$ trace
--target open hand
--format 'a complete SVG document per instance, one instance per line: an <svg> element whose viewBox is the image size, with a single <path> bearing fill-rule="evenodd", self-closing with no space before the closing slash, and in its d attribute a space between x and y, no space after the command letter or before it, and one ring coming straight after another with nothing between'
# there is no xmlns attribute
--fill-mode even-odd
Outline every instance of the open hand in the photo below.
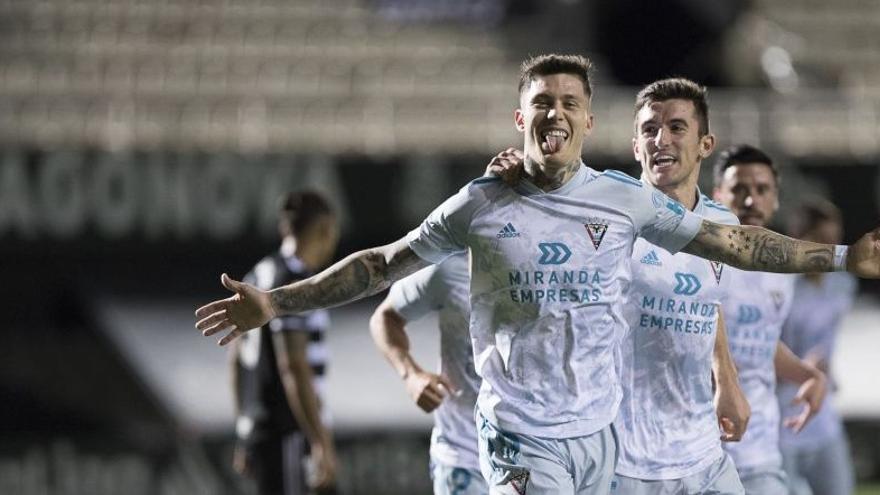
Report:
<svg viewBox="0 0 880 495"><path fill-rule="evenodd" d="M233 280L224 273L221 278L222 285L236 294L228 298L212 302L198 309L195 314L198 319L196 326L206 337L225 330L231 330L217 344L225 345L249 330L260 327L276 316L268 293L248 284Z"/></svg>
<svg viewBox="0 0 880 495"><path fill-rule="evenodd" d="M803 404L802 412L798 415L786 418L783 421L784 426L791 429L796 433L800 432L819 410L825 397L827 389L827 380L823 372L816 370L814 376L802 383L795 398L793 399L792 404Z"/></svg>

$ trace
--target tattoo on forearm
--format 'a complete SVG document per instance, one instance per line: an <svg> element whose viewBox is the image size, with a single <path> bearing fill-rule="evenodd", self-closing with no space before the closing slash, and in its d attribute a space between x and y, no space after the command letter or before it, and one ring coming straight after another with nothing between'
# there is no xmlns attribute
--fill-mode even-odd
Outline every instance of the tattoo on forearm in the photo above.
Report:
<svg viewBox="0 0 880 495"><path fill-rule="evenodd" d="M701 225L701 230L700 234L710 236L717 237L721 237L721 226L712 222L704 221Z"/></svg>
<svg viewBox="0 0 880 495"><path fill-rule="evenodd" d="M704 221L693 243L688 246L688 253L723 262L742 269L789 273L794 272L823 272L831 270L833 257L833 247L793 239L762 228L746 226L727 226Z"/></svg>
<svg viewBox="0 0 880 495"><path fill-rule="evenodd" d="M408 249L403 250L391 259L386 261L385 254L377 249L356 253L339 262L311 279L288 286L284 289L271 292L272 304L283 313L295 313L311 309L335 306L356 300L379 292L398 280L426 265L415 253Z"/></svg>
<svg viewBox="0 0 880 495"><path fill-rule="evenodd" d="M830 271L832 266L833 254L833 248L821 248L809 250L805 252L807 259L807 265L810 267L811 271L820 272Z"/></svg>
<svg viewBox="0 0 880 495"><path fill-rule="evenodd" d="M788 266L794 257L795 249L794 241L770 232L765 232L756 236L756 244L752 256L753 266L756 268L765 268L772 270L776 268ZM747 253L750 247L747 243L743 248Z"/></svg>
<svg viewBox="0 0 880 495"><path fill-rule="evenodd" d="M319 307L333 306L352 300L368 288L370 281L370 272L367 261L358 257L350 260L346 259L331 267L321 274L321 282L308 284L300 283L290 287L297 290L278 290L271 292L272 301L274 306L285 313L294 313Z"/></svg>

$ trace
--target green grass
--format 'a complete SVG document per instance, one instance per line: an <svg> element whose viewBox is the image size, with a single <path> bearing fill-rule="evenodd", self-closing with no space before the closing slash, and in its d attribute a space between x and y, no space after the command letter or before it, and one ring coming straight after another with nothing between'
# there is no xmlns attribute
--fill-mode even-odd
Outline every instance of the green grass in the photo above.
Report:
<svg viewBox="0 0 880 495"><path fill-rule="evenodd" d="M855 495L880 495L880 484L874 483L869 484L861 484L856 487Z"/></svg>

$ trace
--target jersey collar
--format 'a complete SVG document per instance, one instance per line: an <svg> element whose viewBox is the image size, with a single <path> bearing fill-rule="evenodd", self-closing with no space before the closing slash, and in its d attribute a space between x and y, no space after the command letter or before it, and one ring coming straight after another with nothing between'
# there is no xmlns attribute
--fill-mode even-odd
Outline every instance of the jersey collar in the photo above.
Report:
<svg viewBox="0 0 880 495"><path fill-rule="evenodd" d="M550 191L544 191L529 180L525 178L521 178L515 189L516 191L526 196L544 194L565 195L582 185L586 180L588 176L588 167L580 160L580 165L576 173L570 180L557 189Z"/></svg>

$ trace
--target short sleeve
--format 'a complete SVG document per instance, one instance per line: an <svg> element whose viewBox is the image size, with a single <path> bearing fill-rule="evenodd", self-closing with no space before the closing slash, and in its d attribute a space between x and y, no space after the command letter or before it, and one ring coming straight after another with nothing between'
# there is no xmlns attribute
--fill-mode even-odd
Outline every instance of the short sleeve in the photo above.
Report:
<svg viewBox="0 0 880 495"><path fill-rule="evenodd" d="M636 196L641 202L641 207L649 210L651 214L646 216L644 223L639 226L639 235L648 241L665 249L671 253L676 253L693 240L700 228L703 218L688 210L684 206L670 198L658 190L649 188L645 188L638 192L643 193Z"/></svg>
<svg viewBox="0 0 880 495"><path fill-rule="evenodd" d="M431 265L393 284L389 292L388 300L392 308L399 313L408 321L414 321L433 311L439 310L442 306L444 294L443 283L439 265Z"/></svg>
<svg viewBox="0 0 880 495"><path fill-rule="evenodd" d="M467 247L466 242L472 216L478 199L475 193L474 181L462 189L439 206L424 220L420 226L409 233L406 238L409 246L418 256L427 261L438 264L451 255L465 251Z"/></svg>

